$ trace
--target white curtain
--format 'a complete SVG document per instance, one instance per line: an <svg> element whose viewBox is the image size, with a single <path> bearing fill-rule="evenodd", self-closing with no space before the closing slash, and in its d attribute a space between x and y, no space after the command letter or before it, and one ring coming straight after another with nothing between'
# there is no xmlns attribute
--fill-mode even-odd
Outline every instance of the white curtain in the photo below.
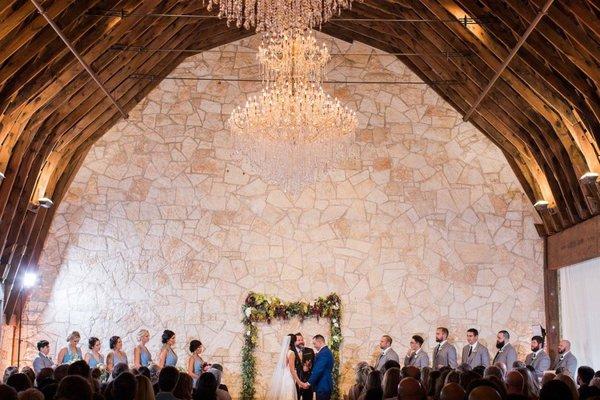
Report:
<svg viewBox="0 0 600 400"><path fill-rule="evenodd" d="M560 305L562 338L570 340L572 344L572 353L578 358L578 366L586 365L590 366L596 370L600 369L600 341L597 336L600 331L600 257L577 264L559 269L560 289Z"/></svg>

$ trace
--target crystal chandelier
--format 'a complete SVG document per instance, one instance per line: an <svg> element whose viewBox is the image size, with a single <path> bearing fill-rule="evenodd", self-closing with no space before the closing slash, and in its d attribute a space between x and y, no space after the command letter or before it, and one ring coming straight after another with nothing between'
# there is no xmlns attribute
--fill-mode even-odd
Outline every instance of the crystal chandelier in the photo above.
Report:
<svg viewBox="0 0 600 400"><path fill-rule="evenodd" d="M243 108L237 107L231 115L228 124L234 136L236 150L245 155L256 168L258 173L270 181L278 184L287 192L298 193L304 185L314 182L318 176L325 174L334 163L347 155L348 146L353 142L353 134L357 124L357 118L354 112L341 105L339 101L326 94L321 86L325 67L330 57L327 48L318 46L314 37L307 32L282 36L259 48L258 57L265 86L260 95L250 97Z"/></svg>
<svg viewBox="0 0 600 400"><path fill-rule="evenodd" d="M228 26L233 23L239 28L250 29L255 28L257 32L265 32L278 33L294 29L304 30L308 28L320 27L334 15L339 15L342 10L351 8L353 0L207 0L207 8L210 12L214 7L219 6L219 18L226 18Z"/></svg>

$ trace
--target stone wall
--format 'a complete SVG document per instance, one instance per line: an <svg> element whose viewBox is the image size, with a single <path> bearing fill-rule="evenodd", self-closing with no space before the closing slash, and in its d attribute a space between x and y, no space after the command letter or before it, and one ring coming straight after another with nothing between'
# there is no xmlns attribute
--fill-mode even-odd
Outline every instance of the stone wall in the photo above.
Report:
<svg viewBox="0 0 600 400"><path fill-rule="evenodd" d="M392 334L397 351L404 353L411 334L424 334L428 351L433 346L435 326L447 325L457 346L464 345L466 328L479 328L482 340L492 346L497 329L508 329L525 352L532 325L543 321L542 278L542 241L535 232L533 211L510 167L497 148L426 85L329 85L325 88L358 113L361 125L356 135L361 154L293 198L253 174L252 167L234 154L225 122L233 107L244 102L246 94L260 90L258 83L166 79L138 105L128 121L118 123L92 148L55 216L40 263L42 283L29 302L23 331L29 359L38 338L48 338L56 351L70 330L78 329L86 342L91 334L102 338L106 354L110 335L121 335L130 354L138 328L149 327L152 337L150 347L157 352L161 330L167 327L177 332L177 349L183 366L187 341L199 337L206 345L206 359L225 364L227 385L238 394L242 332L240 307L249 290L278 295L286 300L309 299L335 291L344 303L342 363L344 388L353 380L352 366L359 360L371 360L382 333ZM359 43L349 44L324 36L335 55L329 79L420 81L401 62ZM256 77L256 37L188 58L170 77ZM290 322L264 327L259 360L259 393L263 393L282 337L288 331L302 330L306 336L326 332L324 321Z"/></svg>

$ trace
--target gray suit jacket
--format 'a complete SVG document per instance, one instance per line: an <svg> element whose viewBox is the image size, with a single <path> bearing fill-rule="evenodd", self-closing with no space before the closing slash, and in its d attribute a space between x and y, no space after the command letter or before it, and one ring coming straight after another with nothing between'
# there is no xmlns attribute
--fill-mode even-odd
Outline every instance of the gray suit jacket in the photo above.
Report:
<svg viewBox="0 0 600 400"><path fill-rule="evenodd" d="M442 367L448 366L454 369L457 367L457 353L455 347L447 342L438 350L438 345L435 346L433 352L433 368L438 369Z"/></svg>
<svg viewBox="0 0 600 400"><path fill-rule="evenodd" d="M48 357L44 355L40 352L37 357L33 360L33 369L36 375L44 368L52 368L54 365L53 361Z"/></svg>
<svg viewBox="0 0 600 400"><path fill-rule="evenodd" d="M421 368L428 367L429 365L429 357L425 351L421 349L417 353L410 357L406 356L404 360L404 366L414 366L421 369Z"/></svg>
<svg viewBox="0 0 600 400"><path fill-rule="evenodd" d="M535 370L537 377L540 378L543 376L543 372L550 369L551 362L550 358L546 352L542 348L539 352L534 360L533 353L531 353L526 356L525 364L533 366Z"/></svg>
<svg viewBox="0 0 600 400"><path fill-rule="evenodd" d="M469 356L470 345L464 346L462 352L462 357L461 362L464 364L469 364L473 368L482 365L486 367L490 366L490 358L488 349L480 343L478 342L475 348Z"/></svg>
<svg viewBox="0 0 600 400"><path fill-rule="evenodd" d="M572 377L577 378L577 358L569 351L561 361L560 354L557 359L553 369L558 369L556 368L562 367L568 369Z"/></svg>
<svg viewBox="0 0 600 400"><path fill-rule="evenodd" d="M376 370L382 371L383 367L387 361L391 360L395 361L399 363L399 357L397 353L391 348L388 348L386 352L379 357L377 363L375 367Z"/></svg>
<svg viewBox="0 0 600 400"><path fill-rule="evenodd" d="M502 363L506 365L508 371L512 370L514 362L517 360L517 353L514 347L510 343L506 343L504 347L497 352L492 362L492 364L498 363Z"/></svg>

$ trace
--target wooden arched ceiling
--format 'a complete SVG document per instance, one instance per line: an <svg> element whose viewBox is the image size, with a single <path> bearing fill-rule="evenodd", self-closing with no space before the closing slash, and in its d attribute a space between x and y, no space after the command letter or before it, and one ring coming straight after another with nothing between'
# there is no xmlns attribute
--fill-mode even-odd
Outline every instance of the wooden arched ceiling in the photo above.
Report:
<svg viewBox="0 0 600 400"><path fill-rule="evenodd" d="M38 260L54 212L91 145L122 117L117 108L105 96L29 0L0 0L0 170L6 177L0 184L0 272L5 283L5 313L12 316L22 290L15 279ZM593 0L556 0L470 118L503 152L533 204L539 198L549 201L551 208L540 213L543 221L537 228L541 235L553 234L599 213L600 186L579 179L587 171L600 172L599 154L600 132L600 4ZM547 0L364 0L342 15L343 20L331 21L321 31L345 41L357 40L390 53L416 53L420 55L397 56L464 116L470 109ZM250 32L228 27L216 18L140 17L148 13L208 15L200 0L139 0L89 1L40 0L42 6L125 110L131 110L159 81L130 78L134 74L166 75L188 55L187 51L149 52L143 48L206 50L249 36ZM486 23L465 26L453 21L466 15ZM56 205L49 209L35 206L40 195L51 198ZM459 53L463 57L440 57L440 52ZM140 51L124 51L121 46L141 46ZM413 22L388 21L407 18ZM455 81L440 86L439 81Z"/></svg>

